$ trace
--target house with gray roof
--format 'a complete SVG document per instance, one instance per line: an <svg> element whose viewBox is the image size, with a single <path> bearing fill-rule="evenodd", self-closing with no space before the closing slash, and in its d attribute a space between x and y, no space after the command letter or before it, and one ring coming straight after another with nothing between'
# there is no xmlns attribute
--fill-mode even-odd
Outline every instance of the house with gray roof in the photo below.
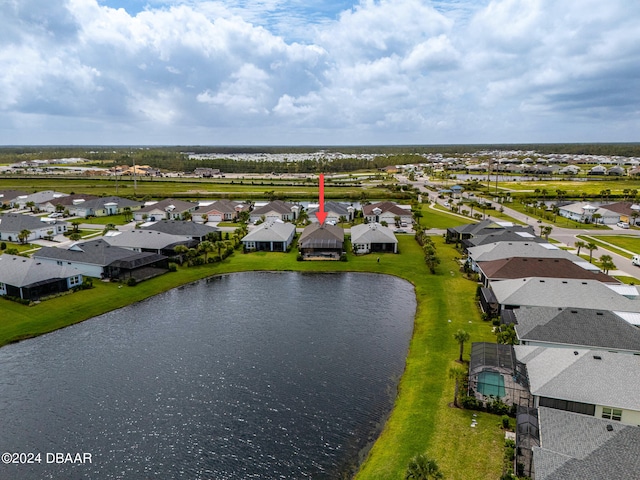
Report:
<svg viewBox="0 0 640 480"><path fill-rule="evenodd" d="M469 248L467 251L468 256L467 261L467 265L474 271L479 272L478 264L482 262L506 259L515 257L528 258L561 258L573 260L579 260L577 256L559 248L552 244L548 243L526 242L504 242L500 241Z"/></svg>
<svg viewBox="0 0 640 480"><path fill-rule="evenodd" d="M175 246L182 245L188 248L195 248L199 242L186 236L180 235L173 235L157 231L136 229L136 230L123 232L115 231L109 232L103 237L105 241L111 245L138 252L149 252L156 253L167 256L175 256Z"/></svg>
<svg viewBox="0 0 640 480"><path fill-rule="evenodd" d="M339 260L343 252L344 246L344 230L339 226L324 224L312 224L307 226L302 233L298 242L299 249L303 259L328 260Z"/></svg>
<svg viewBox="0 0 640 480"><path fill-rule="evenodd" d="M144 203L116 196L109 196L107 197L100 197L93 199L87 199L81 202L77 201L70 206L68 208L71 215L82 217L88 217L92 216L101 217L122 214L127 207L131 213L135 212L141 209Z"/></svg>
<svg viewBox="0 0 640 480"><path fill-rule="evenodd" d="M67 291L82 284L83 280L82 273L72 266L66 265L58 265L40 262L34 259L4 253L6 254L0 255L0 295L14 297L26 300L37 300L43 297Z"/></svg>
<svg viewBox="0 0 640 480"><path fill-rule="evenodd" d="M594 204L585 202L576 202L559 207L558 214L561 216L583 223L594 223L605 224L609 225L617 223L620 219L620 214Z"/></svg>
<svg viewBox="0 0 640 480"><path fill-rule="evenodd" d="M336 224L340 222L342 217L348 222L353 221L355 216L355 209L352 205L339 203L334 201L326 201L324 207L327 214L325 222L333 224ZM308 219L312 222L317 224L318 220L315 213L319 211L319 206L310 207L307 213L308 213Z"/></svg>
<svg viewBox="0 0 640 480"><path fill-rule="evenodd" d="M197 210L198 205L194 203L175 199L165 199L160 201L145 205L134 213L134 219L137 221L157 221L166 219L169 220L184 220L186 216L191 215Z"/></svg>
<svg viewBox="0 0 640 480"><path fill-rule="evenodd" d="M640 329L632 325L619 314L610 311L579 308L532 307L523 307L509 311L514 315L515 329L518 339L522 345L576 349L577 348L600 349L619 353L640 354Z"/></svg>
<svg viewBox="0 0 640 480"><path fill-rule="evenodd" d="M27 242L39 239L46 238L65 233L69 226L68 222L42 217L38 217L31 215L13 213L9 214L0 215L0 240L12 242L19 242L19 233L25 230L31 232L26 239Z"/></svg>
<svg viewBox="0 0 640 480"><path fill-rule="evenodd" d="M640 293L637 286L629 285L612 285L593 280L583 280L531 277L523 279L504 280L492 283L491 288L499 305L499 310L519 308L525 306L537 306L561 308L567 307L574 308L582 308L620 312L640 313Z"/></svg>
<svg viewBox="0 0 640 480"><path fill-rule="evenodd" d="M10 204L11 208L24 209L29 207L25 206L29 203L33 202L33 204L37 206L39 205L60 197L66 196L69 194L49 190L23 195L18 196L12 200Z"/></svg>
<svg viewBox="0 0 640 480"><path fill-rule="evenodd" d="M483 243L488 243L501 241L502 239L496 237L509 233L520 233L516 236L504 237L504 241L533 241L536 237L533 227L516 224L512 222L500 221L486 219L476 223L472 223L448 228L446 234L446 239L447 243L460 243L464 241L493 235L492 240ZM465 249L476 245L472 242L465 244Z"/></svg>
<svg viewBox="0 0 640 480"><path fill-rule="evenodd" d="M640 355L623 355L602 350L550 348L520 345L515 345L514 350L518 361L526 365L530 391L534 398L534 407L548 407L592 416L628 425L640 425L640 419L640 363Z"/></svg>
<svg viewBox="0 0 640 480"><path fill-rule="evenodd" d="M16 198L20 196L25 196L29 194L23 191L15 190L0 190L0 205L11 205L12 201Z"/></svg>
<svg viewBox="0 0 640 480"><path fill-rule="evenodd" d="M221 232L219 228L190 221L180 220L160 220L162 221L150 222L140 225L139 229L161 232L174 235L184 236L199 242L204 241L209 235L215 235L218 239Z"/></svg>
<svg viewBox="0 0 640 480"><path fill-rule="evenodd" d="M277 221L269 220L255 227L245 236L241 240L245 251L271 251L286 252L293 241L296 231L295 225L276 220Z"/></svg>
<svg viewBox="0 0 640 480"><path fill-rule="evenodd" d="M44 247L33 254L33 258L42 263L70 266L80 271L83 275L98 278L124 279L131 277L141 280L161 273L165 273L168 269L168 257L159 254L148 252L134 252L128 249L111 245L103 239L97 239L85 242L76 243L68 248Z"/></svg>
<svg viewBox="0 0 640 480"><path fill-rule="evenodd" d="M397 253L397 249L398 241L392 230L377 223L369 223L356 225L351 228L351 242L354 253L359 254L365 254L373 252L388 252Z"/></svg>
<svg viewBox="0 0 640 480"><path fill-rule="evenodd" d="M537 412L539 428L538 445L532 447L533 457L533 469L523 462L524 471L522 473L538 480L584 480L588 479L607 480L636 480L640 471L640 427L627 425L614 421L544 407L540 407Z"/></svg>
<svg viewBox="0 0 640 480"><path fill-rule="evenodd" d="M250 213L250 222L255 223L262 220L264 221L269 220L281 220L285 222L296 220L301 206L280 200L275 200L264 205L256 208Z"/></svg>

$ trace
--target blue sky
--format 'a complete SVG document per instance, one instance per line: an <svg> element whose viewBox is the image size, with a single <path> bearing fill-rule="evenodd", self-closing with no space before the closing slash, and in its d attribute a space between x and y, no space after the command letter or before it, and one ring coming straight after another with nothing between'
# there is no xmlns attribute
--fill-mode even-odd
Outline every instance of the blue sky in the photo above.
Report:
<svg viewBox="0 0 640 480"><path fill-rule="evenodd" d="M363 0L359 1L279 0L47 0L11 0L0 3L0 144L121 144L300 145L567 142L613 142L640 141L640 3L623 0L582 0L576 3L553 0Z"/></svg>

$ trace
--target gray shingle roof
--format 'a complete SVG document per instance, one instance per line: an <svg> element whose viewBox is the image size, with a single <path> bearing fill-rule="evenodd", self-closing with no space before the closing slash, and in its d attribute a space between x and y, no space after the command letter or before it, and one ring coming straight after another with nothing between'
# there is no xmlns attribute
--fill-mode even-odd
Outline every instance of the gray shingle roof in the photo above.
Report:
<svg viewBox="0 0 640 480"><path fill-rule="evenodd" d="M169 248L178 244L189 244L191 241L187 236L175 235L149 230L135 230L120 233L116 235L104 237L104 240L111 245L126 248L140 248L158 250Z"/></svg>
<svg viewBox="0 0 640 480"><path fill-rule="evenodd" d="M148 230L161 232L176 235L181 235L195 237L203 237L210 233L214 233L220 231L220 229L216 227L205 225L190 221L168 220L163 220L141 227L142 230Z"/></svg>
<svg viewBox="0 0 640 480"><path fill-rule="evenodd" d="M67 249L52 247L44 247L33 254L33 258L43 258L75 262L90 265L106 266L117 260L127 259L139 254L126 249L111 245L103 239L97 239L86 242L78 243ZM144 253L144 255L156 255L152 253Z"/></svg>
<svg viewBox="0 0 640 480"><path fill-rule="evenodd" d="M619 354L598 350L535 347L518 345L514 347L518 360L526 364L530 383L530 390L533 395L597 405L601 405L636 411L640 410L640 356L627 354Z"/></svg>
<svg viewBox="0 0 640 480"><path fill-rule="evenodd" d="M492 283L492 289L499 303L503 305L522 306L570 307L579 308L597 309L626 312L640 312L640 299L637 287L625 286L629 291L635 292L635 298L631 299L615 291L608 286L600 282L591 280L560 279L531 277L523 279L505 280Z"/></svg>
<svg viewBox="0 0 640 480"><path fill-rule="evenodd" d="M606 311L577 308L523 307L512 311L518 323L515 327L520 341L535 341L593 348L629 350L640 353L640 330L612 312Z"/></svg>
<svg viewBox="0 0 640 480"><path fill-rule="evenodd" d="M325 205L325 212L330 213L335 213L338 217L343 216L348 217L349 213L348 208L349 205L347 205L332 201L326 201L324 207ZM308 213L310 217L315 213L319 211L319 207L308 209Z"/></svg>
<svg viewBox="0 0 640 480"><path fill-rule="evenodd" d="M291 208L293 204L279 200L276 200L271 202L266 205L257 208L251 212L251 216L257 216L268 213L274 211L281 214L287 214L291 213Z"/></svg>
<svg viewBox="0 0 640 480"><path fill-rule="evenodd" d="M137 211L142 213L147 212L151 212L157 210L164 210L171 207L174 207L173 212L185 212L197 207L197 204L180 200L172 199L165 199L153 204L144 207Z"/></svg>
<svg viewBox="0 0 640 480"><path fill-rule="evenodd" d="M533 448L535 475L536 480L636 480L640 471L640 428L626 425L585 415L548 408L540 407L538 411L541 439L541 446ZM609 424L612 430L606 429Z"/></svg>
<svg viewBox="0 0 640 480"><path fill-rule="evenodd" d="M300 248L332 248L330 249L342 248L344 241L344 230L338 226L323 224L311 224L305 228L300 237L299 242Z"/></svg>
<svg viewBox="0 0 640 480"><path fill-rule="evenodd" d="M42 263L34 259L14 255L4 254L0 256L0 282L17 287L26 287L41 282L59 278L67 278L81 274L77 269L69 266L63 266L47 263Z"/></svg>
<svg viewBox="0 0 640 480"><path fill-rule="evenodd" d="M5 214L0 216L0 232L19 232L24 229L29 230L37 230L53 226L54 225L59 225L66 222L61 221L49 222L43 222L40 217L32 216L34 215L18 214Z"/></svg>
<svg viewBox="0 0 640 480"><path fill-rule="evenodd" d="M242 242L269 242L273 241L278 242L283 242L288 240L295 231L295 225L290 223L278 222L266 222L259 225L246 235L246 236L242 238Z"/></svg>
<svg viewBox="0 0 640 480"><path fill-rule="evenodd" d="M499 241L492 243L468 248L468 255L476 262L487 261L516 257L541 258L564 258L576 260L579 258L566 251L547 243L523 242L508 242Z"/></svg>

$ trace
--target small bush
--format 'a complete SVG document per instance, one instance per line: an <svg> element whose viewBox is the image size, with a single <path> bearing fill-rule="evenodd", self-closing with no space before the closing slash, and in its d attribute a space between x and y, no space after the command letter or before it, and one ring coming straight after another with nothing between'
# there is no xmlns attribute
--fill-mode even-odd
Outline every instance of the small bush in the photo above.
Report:
<svg viewBox="0 0 640 480"><path fill-rule="evenodd" d="M480 411L484 409L483 402L479 400L472 396L463 396L459 399L461 404L464 409L474 410L478 410Z"/></svg>
<svg viewBox="0 0 640 480"><path fill-rule="evenodd" d="M0 245L0 250L5 250L7 249L7 245L6 242L1 242Z"/></svg>
<svg viewBox="0 0 640 480"><path fill-rule="evenodd" d="M502 423L502 427L505 429L510 429L510 419L508 415L502 415L501 419Z"/></svg>
<svg viewBox="0 0 640 480"><path fill-rule="evenodd" d="M172 272L176 272L177 270L177 265L174 263L169 263L168 268L169 271Z"/></svg>
<svg viewBox="0 0 640 480"><path fill-rule="evenodd" d="M127 281L127 285L129 286L133 286L137 285L137 281L134 277L130 277Z"/></svg>

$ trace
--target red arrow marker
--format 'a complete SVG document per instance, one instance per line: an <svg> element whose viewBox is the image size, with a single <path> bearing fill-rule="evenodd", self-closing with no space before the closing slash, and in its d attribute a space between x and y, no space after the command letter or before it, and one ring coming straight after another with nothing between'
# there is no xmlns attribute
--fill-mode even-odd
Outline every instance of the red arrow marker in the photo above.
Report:
<svg viewBox="0 0 640 480"><path fill-rule="evenodd" d="M324 199L324 174L320 173L319 176L319 210L315 214L320 224L323 224L325 221L327 216L327 212L325 212Z"/></svg>

